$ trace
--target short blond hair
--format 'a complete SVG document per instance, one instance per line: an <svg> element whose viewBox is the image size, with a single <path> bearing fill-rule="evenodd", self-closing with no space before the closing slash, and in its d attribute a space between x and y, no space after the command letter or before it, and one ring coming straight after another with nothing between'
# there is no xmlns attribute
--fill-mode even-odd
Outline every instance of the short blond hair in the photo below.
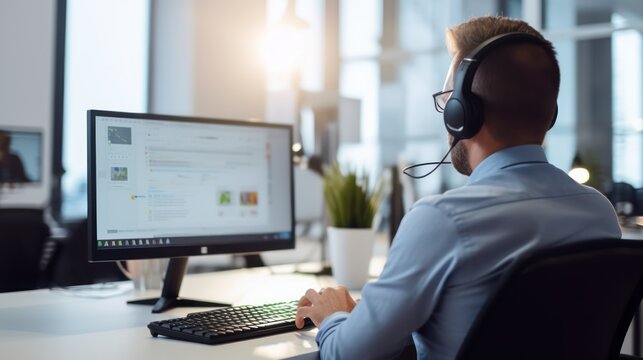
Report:
<svg viewBox="0 0 643 360"><path fill-rule="evenodd" d="M555 54L552 44L544 38L542 34L524 21L502 16L483 16L472 18L463 23L454 26L448 29L446 35L447 46L449 51L453 57L458 63L470 52L485 41L495 36L512 32L519 32L531 34L543 40L543 45L548 46L550 51Z"/></svg>
<svg viewBox="0 0 643 360"><path fill-rule="evenodd" d="M453 58L453 72L465 56L485 41L498 35L513 32L528 33L541 39L543 43L535 45L530 43L502 46L485 57L475 75L472 91L482 99L486 115L491 115L497 124L490 124L498 138L509 137L517 131L523 131L541 134L543 137L554 115L554 110L560 83L560 72L553 45L536 30L524 21L500 16L486 16L474 18L448 29L446 36L448 49Z"/></svg>

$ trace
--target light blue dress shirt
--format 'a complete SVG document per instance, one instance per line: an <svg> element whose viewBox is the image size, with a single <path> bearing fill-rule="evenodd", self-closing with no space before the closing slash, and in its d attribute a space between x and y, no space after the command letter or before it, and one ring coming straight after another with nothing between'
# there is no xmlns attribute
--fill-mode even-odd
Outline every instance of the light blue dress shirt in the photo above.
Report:
<svg viewBox="0 0 643 360"><path fill-rule="evenodd" d="M361 300L351 313L337 312L323 320L316 338L322 359L385 359L395 357L413 338L419 359L453 359L479 310L505 267L526 251L599 238L620 238L621 234L616 215L609 201L594 189L577 184L564 172L547 162L543 149L536 145L522 145L501 150L489 156L476 167L465 186L418 201L404 218L396 235L380 278L364 287Z"/></svg>

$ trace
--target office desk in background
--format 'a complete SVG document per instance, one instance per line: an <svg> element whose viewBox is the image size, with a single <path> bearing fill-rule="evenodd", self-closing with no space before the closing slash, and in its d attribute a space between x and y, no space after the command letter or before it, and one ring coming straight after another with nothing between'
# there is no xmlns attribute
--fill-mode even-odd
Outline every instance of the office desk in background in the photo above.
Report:
<svg viewBox="0 0 643 360"><path fill-rule="evenodd" d="M303 359L318 359L315 337L317 329L293 332L214 346L151 336L146 326L151 321L184 316L189 312L204 311L208 308L177 308L161 314L152 314L150 306L126 305L128 299L158 296L159 290L140 293L126 290L132 286L129 282L103 284L109 288L98 293L87 288L68 290L61 289L28 291L0 294L0 358L5 359L171 359L282 359L286 358ZM183 297L225 302L235 304L260 304L299 299L308 288L320 288L335 285L331 277L319 277L292 273L297 268L304 270L306 266L283 265L264 268L244 269L186 276L181 291ZM375 257L371 265L372 273L379 274L385 259ZM104 298L110 291L123 293Z"/></svg>

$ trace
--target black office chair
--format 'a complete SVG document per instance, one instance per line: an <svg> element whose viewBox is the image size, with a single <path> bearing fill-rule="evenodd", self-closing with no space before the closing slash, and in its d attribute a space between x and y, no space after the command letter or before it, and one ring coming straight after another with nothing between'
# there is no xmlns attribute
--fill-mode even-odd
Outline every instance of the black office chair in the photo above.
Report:
<svg viewBox="0 0 643 360"><path fill-rule="evenodd" d="M40 263L43 247L50 233L49 228L44 221L42 209L6 209L0 209L0 292L30 290L38 287L40 275Z"/></svg>
<svg viewBox="0 0 643 360"><path fill-rule="evenodd" d="M569 245L527 256L517 262L505 275L497 289L480 311L460 350L457 358L462 360L473 359L619 359L621 347L629 325L637 310L643 296L643 241L631 240L598 240ZM633 358L624 355L622 359Z"/></svg>

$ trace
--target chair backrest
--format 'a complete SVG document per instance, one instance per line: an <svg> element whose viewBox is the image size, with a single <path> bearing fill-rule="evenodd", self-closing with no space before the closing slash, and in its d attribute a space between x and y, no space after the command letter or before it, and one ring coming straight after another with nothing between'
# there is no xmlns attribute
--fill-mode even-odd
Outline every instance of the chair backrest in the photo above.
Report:
<svg viewBox="0 0 643 360"><path fill-rule="evenodd" d="M17 291L34 289L38 287L40 274L40 262L44 245L49 235L49 228L44 221L42 209L6 209L0 209L0 292Z"/></svg>
<svg viewBox="0 0 643 360"><path fill-rule="evenodd" d="M458 354L459 359L617 359L628 327L643 296L643 240L591 240L529 255L516 262L500 282L496 292L492 294L474 322Z"/></svg>

